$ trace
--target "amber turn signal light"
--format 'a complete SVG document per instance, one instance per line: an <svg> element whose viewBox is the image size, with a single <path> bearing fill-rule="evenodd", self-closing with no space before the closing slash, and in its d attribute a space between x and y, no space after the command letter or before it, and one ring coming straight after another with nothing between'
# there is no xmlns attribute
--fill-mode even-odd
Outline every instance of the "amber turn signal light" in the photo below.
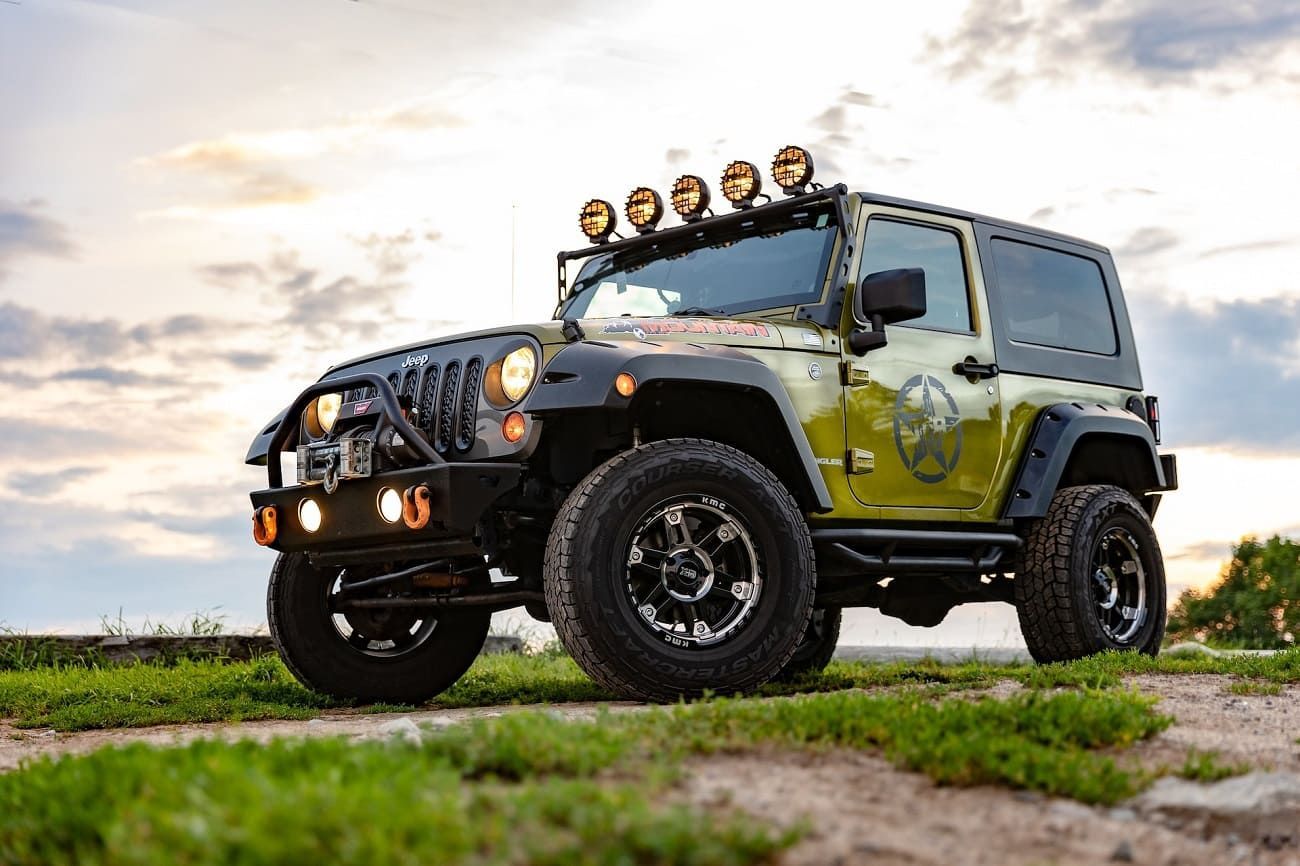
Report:
<svg viewBox="0 0 1300 866"><path fill-rule="evenodd" d="M629 373L625 372L621 372L616 376L615 383L615 388L618 394L626 398L631 397L635 392L637 385L635 378Z"/></svg>
<svg viewBox="0 0 1300 866"><path fill-rule="evenodd" d="M502 434L506 441L512 443L516 443L522 439L526 431L526 421L523 415L518 412L510 412L503 421L502 426Z"/></svg>
<svg viewBox="0 0 1300 866"><path fill-rule="evenodd" d="M278 533L278 514L276 506L260 506L254 513L252 518L253 524L252 532L255 542L262 546L268 546L276 540Z"/></svg>

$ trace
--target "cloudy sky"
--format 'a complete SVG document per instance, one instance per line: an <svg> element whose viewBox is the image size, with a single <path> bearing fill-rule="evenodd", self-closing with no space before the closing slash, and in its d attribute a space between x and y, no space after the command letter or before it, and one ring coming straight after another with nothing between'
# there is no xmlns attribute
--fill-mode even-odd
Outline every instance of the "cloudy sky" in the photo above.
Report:
<svg viewBox="0 0 1300 866"><path fill-rule="evenodd" d="M1292 210L1300 194L1300 1L1074 0L826 4L363 0L104 2L0 0L0 389L0 432L0 623L33 630L86 628L106 613L139 623L219 607L236 626L260 624L268 556L248 540L246 491L264 479L240 461L253 432L330 363L390 344L521 318L546 319L553 307L554 250L576 245L575 210L591 194L617 200L638 183L666 188L684 170L712 177L732 157L763 163L785 142L813 148L822 180L981 211L1094 239L1114 249L1133 314L1148 391L1162 396L1167 446L1178 451L1183 489L1167 499L1157 522L1174 589L1212 581L1231 541L1247 533L1300 532L1300 224ZM939 630L917 632L857 614L851 637L927 643L1015 643L1014 616L988 607L960 613Z"/></svg>

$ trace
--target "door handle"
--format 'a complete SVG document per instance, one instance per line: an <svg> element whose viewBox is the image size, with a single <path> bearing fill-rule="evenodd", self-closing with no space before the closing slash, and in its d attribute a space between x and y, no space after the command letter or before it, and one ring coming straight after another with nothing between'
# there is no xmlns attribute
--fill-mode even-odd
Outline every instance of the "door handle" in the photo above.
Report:
<svg viewBox="0 0 1300 866"><path fill-rule="evenodd" d="M972 382L995 377L999 375L1000 371L996 363L984 364L980 363L972 356L968 356L963 360L953 365L952 370L955 374L962 375Z"/></svg>

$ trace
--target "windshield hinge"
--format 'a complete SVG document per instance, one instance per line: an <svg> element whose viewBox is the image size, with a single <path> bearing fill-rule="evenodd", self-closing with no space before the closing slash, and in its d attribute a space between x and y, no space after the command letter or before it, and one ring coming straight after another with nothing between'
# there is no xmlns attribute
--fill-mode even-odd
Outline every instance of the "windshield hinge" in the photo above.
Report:
<svg viewBox="0 0 1300 866"><path fill-rule="evenodd" d="M562 334L568 342L575 342L579 340L585 340L586 335L580 323L577 319L564 319L562 327Z"/></svg>

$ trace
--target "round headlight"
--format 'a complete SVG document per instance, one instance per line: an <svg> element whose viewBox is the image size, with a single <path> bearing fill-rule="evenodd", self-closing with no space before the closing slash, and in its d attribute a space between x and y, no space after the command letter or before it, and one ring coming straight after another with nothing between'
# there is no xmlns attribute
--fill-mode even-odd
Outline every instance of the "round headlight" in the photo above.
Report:
<svg viewBox="0 0 1300 866"><path fill-rule="evenodd" d="M592 243L602 243L607 242L614 231L616 220L612 205L606 201L598 199L592 199L585 203L580 212L580 228Z"/></svg>
<svg viewBox="0 0 1300 866"><path fill-rule="evenodd" d="M802 194L812 179L813 173L813 161L808 151L799 146L787 146L779 150L772 163L772 176L777 185L787 194Z"/></svg>
<svg viewBox="0 0 1300 866"><path fill-rule="evenodd" d="M523 346L507 354L502 361L500 380L501 389L506 398L512 402L517 401L528 391L536 372L536 356L531 346Z"/></svg>
<svg viewBox="0 0 1300 866"><path fill-rule="evenodd" d="M402 518L403 504L401 494L392 488L382 488L377 498L377 509L382 519L388 523L395 523Z"/></svg>
<svg viewBox="0 0 1300 866"><path fill-rule="evenodd" d="M625 213L629 221L637 230L639 234L652 231L663 216L664 210L662 200L656 191L647 187L638 187L631 192L625 204Z"/></svg>
<svg viewBox="0 0 1300 866"><path fill-rule="evenodd" d="M729 164L724 171L721 180L722 195L737 208L750 207L762 188L758 170L751 162L737 160Z"/></svg>
<svg viewBox="0 0 1300 866"><path fill-rule="evenodd" d="M313 438L322 437L331 432L336 422L342 406L343 394L334 393L323 395L310 403L304 413L304 421L308 431Z"/></svg>
<svg viewBox="0 0 1300 866"><path fill-rule="evenodd" d="M690 222L700 219L709 206L710 198L708 187L700 177L693 175L683 175L674 182L671 193L671 200L673 208L685 221Z"/></svg>

